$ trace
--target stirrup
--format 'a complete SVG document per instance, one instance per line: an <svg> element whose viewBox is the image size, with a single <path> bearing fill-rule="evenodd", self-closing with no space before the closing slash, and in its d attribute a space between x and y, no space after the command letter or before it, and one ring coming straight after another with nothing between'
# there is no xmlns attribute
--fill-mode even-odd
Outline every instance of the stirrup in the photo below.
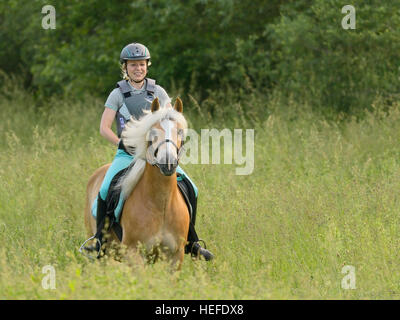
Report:
<svg viewBox="0 0 400 320"><path fill-rule="evenodd" d="M99 239L94 237L96 236L94 235L85 241L84 242L79 249L79 252L89 259L94 260L93 256L90 255L86 252L90 250L89 249L85 247L86 243L94 239L96 239L97 243L99 246L99 250L98 250L96 258L97 258L100 256L101 248L101 243Z"/></svg>
<svg viewBox="0 0 400 320"><path fill-rule="evenodd" d="M205 241L203 239L199 239L198 241L193 242L192 246L191 247L191 253L193 256L193 248L196 243L200 245L199 242L200 242L205 246L200 246L204 248L204 249L208 249L207 248Z"/></svg>
<svg viewBox="0 0 400 320"><path fill-rule="evenodd" d="M199 258L200 256L200 255L204 257L206 261L209 261L213 259L214 257L214 256L207 248L205 241L201 239L198 239L200 240L194 242L191 247L190 254L191 252L191 257L195 257ZM196 255L193 251L193 249L196 244L199 246L197 253ZM203 247L198 243L200 242L205 246ZM203 251L203 253L200 252Z"/></svg>

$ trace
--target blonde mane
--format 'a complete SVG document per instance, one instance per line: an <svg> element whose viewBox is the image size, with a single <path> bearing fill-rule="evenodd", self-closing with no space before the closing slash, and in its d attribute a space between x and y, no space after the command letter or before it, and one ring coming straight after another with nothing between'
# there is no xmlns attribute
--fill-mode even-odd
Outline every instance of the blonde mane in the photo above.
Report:
<svg viewBox="0 0 400 320"><path fill-rule="evenodd" d="M121 188L123 198L126 199L131 193L143 174L146 164L146 155L148 143L147 136L148 131L157 123L164 119L170 119L178 122L184 130L184 137L186 136L187 126L186 120L182 114L174 109L170 107L168 108L161 108L153 113L149 110L144 110L144 115L141 119L135 120L132 116L130 121L127 124L121 135L122 141L128 152L134 155L134 159L126 173L121 177L116 187L117 188Z"/></svg>

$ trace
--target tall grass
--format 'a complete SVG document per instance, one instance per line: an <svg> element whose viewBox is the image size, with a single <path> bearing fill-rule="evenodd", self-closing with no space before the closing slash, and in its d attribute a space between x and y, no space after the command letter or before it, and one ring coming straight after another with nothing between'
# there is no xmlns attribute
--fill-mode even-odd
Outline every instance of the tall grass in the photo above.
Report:
<svg viewBox="0 0 400 320"><path fill-rule="evenodd" d="M211 262L193 261L186 255L181 272L170 273L167 264L162 262L142 268L108 259L91 262L78 253L79 246L87 237L83 222L85 189L88 178L96 168L112 160L115 150L97 133L104 101L88 98L83 101L56 100L34 107L31 95L19 87L3 88L0 106L0 260L0 299L369 299L398 298L400 293L399 258L399 199L397 195L400 185L400 105L395 105L386 113L381 112L379 99L373 112L367 113L363 120L349 119L337 121L328 120L313 112L309 106L291 102L284 106L278 99L254 100L255 110L265 110L267 116L263 119L243 108L243 103L227 102L216 116L204 114L194 98L188 102L186 117L193 128L255 128L255 170L250 176L235 176L235 165L185 165L185 169L199 188L197 231L217 258ZM42 267L52 265L56 271L56 290L42 288ZM356 288L348 290L341 288L344 265L355 266ZM227 108L235 108L237 117L228 119Z"/></svg>

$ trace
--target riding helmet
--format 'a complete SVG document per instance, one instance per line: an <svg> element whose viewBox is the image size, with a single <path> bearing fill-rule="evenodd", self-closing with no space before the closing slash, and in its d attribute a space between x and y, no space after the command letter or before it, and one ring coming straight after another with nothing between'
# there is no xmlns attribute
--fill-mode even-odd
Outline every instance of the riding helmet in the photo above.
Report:
<svg viewBox="0 0 400 320"><path fill-rule="evenodd" d="M143 45L139 43L133 43L126 45L122 50L120 56L120 62L122 63L127 60L144 60L144 59L148 61L148 67L151 64L150 59L151 58L150 53L146 46Z"/></svg>

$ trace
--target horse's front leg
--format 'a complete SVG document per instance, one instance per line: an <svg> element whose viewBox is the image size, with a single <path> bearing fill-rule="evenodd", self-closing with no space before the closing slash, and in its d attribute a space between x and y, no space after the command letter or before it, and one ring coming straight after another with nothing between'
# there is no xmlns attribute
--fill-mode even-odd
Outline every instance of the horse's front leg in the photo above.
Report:
<svg viewBox="0 0 400 320"><path fill-rule="evenodd" d="M171 256L171 265L174 269L178 271L181 270L182 265L184 258L185 251L186 239L182 237L180 237L178 241L177 239L178 250Z"/></svg>
<svg viewBox="0 0 400 320"><path fill-rule="evenodd" d="M140 249L138 245L139 244L134 245L131 243L124 243L124 241L122 241L122 245L125 249L125 255L124 253L125 258L130 266L135 267L139 267L143 268L145 265L145 259L141 253Z"/></svg>
<svg viewBox="0 0 400 320"><path fill-rule="evenodd" d="M172 255L171 260L171 268L175 271L180 271L181 269L184 258L184 247L182 247L176 252Z"/></svg>

